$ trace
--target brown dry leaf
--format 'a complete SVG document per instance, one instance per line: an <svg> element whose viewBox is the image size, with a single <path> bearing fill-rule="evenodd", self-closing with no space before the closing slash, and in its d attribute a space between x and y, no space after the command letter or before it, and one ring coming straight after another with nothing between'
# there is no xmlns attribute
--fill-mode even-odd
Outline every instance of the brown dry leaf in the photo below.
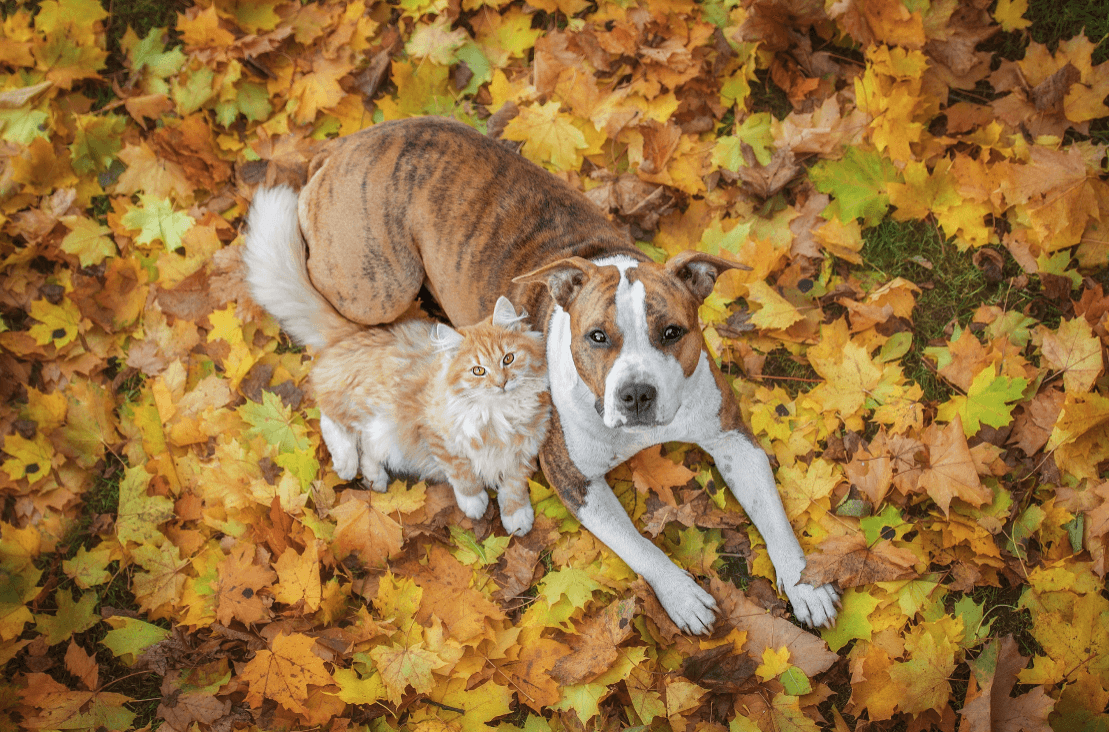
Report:
<svg viewBox="0 0 1109 732"><path fill-rule="evenodd" d="M99 668L95 658L87 653L71 638L65 656L65 666L67 671L77 677L85 688L91 691L98 689Z"/></svg>
<svg viewBox="0 0 1109 732"><path fill-rule="evenodd" d="M957 416L950 424L943 428L934 424L925 429L924 441L929 451L929 464L920 477L920 484L946 515L952 499L958 498L974 506L980 506L992 499L992 492L980 482L964 433L961 417Z"/></svg>
<svg viewBox="0 0 1109 732"><path fill-rule="evenodd" d="M837 654L831 652L825 642L818 637L782 618L776 617L752 602L735 586L713 577L709 588L720 606L720 619L736 629L748 633L744 651L755 658L761 658L764 650L786 648L790 650L790 662L811 678L827 670L838 658Z"/></svg>
<svg viewBox="0 0 1109 732"><path fill-rule="evenodd" d="M291 711L303 713L307 711L305 704L308 700L308 684L319 686L330 684L332 679L323 662L312 650L315 640L305 635L297 633L288 635L280 635L273 639L272 650L261 650L242 669L240 677L248 686L247 698L253 707L260 707L264 699L272 699Z"/></svg>
<svg viewBox="0 0 1109 732"><path fill-rule="evenodd" d="M271 616L267 606L259 592L273 583L277 576L270 568L255 563L256 549L252 544L241 544L231 549L230 554L219 564L217 589L218 603L216 617L219 622L226 625L236 619L248 625L266 620Z"/></svg>
<svg viewBox="0 0 1109 732"><path fill-rule="evenodd" d="M632 457L628 462L633 474L633 483L640 494L646 495L650 491L654 491L665 504L676 507L677 503L672 489L686 485L695 475L692 471L662 455L663 447L660 445L643 451Z"/></svg>
<svg viewBox="0 0 1109 732"><path fill-rule="evenodd" d="M964 707L960 711L964 724L959 728L974 732L1049 732L1052 728L1046 721L1056 702L1046 696L1042 685L1013 699L1010 695L1018 674L1026 666L1029 659L1021 655L1013 636L1009 635L998 641L993 639L979 657L969 662L973 672Z"/></svg>
<svg viewBox="0 0 1109 732"><path fill-rule="evenodd" d="M831 536L819 544L820 553L810 554L807 558L807 564L801 575L801 581L816 586L834 583L842 589L863 585L912 578L916 573L912 568L918 559L911 551L893 546L889 541L881 539L873 546L868 546L862 533L843 536Z"/></svg>
<svg viewBox="0 0 1109 732"><path fill-rule="evenodd" d="M618 646L629 637L633 630L632 622L637 604L634 597L616 600L597 614L589 617L578 628L577 634L569 638L571 653L559 659L551 671L552 676L562 684L576 684L591 680L609 668L619 655Z"/></svg>

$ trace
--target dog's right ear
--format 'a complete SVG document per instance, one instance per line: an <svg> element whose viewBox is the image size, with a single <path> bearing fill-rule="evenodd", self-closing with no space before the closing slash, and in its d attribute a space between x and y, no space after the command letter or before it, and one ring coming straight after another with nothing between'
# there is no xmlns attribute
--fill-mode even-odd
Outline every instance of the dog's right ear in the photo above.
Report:
<svg viewBox="0 0 1109 732"><path fill-rule="evenodd" d="M541 282L545 283L552 297L559 306L566 310L585 284L598 271L596 265L580 257L569 257L555 262L513 279L512 283L528 283Z"/></svg>

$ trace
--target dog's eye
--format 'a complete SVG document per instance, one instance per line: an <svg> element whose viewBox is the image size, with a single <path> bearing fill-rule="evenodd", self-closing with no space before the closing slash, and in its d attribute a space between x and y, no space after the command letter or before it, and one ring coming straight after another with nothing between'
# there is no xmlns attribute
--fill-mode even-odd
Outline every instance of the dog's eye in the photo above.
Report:
<svg viewBox="0 0 1109 732"><path fill-rule="evenodd" d="M486 372L485 368L478 366L474 366L472 372L477 376L484 376Z"/></svg>
<svg viewBox="0 0 1109 732"><path fill-rule="evenodd" d="M669 325L664 330L662 336L663 342L669 344L678 340L685 335L686 331L684 328L676 325Z"/></svg>
<svg viewBox="0 0 1109 732"><path fill-rule="evenodd" d="M514 359L514 353L509 353L504 356L502 360L502 364L506 366L512 363Z"/></svg>
<svg viewBox="0 0 1109 732"><path fill-rule="evenodd" d="M607 342L607 336L604 331L599 329L595 329L588 334L588 337L595 343L602 344Z"/></svg>

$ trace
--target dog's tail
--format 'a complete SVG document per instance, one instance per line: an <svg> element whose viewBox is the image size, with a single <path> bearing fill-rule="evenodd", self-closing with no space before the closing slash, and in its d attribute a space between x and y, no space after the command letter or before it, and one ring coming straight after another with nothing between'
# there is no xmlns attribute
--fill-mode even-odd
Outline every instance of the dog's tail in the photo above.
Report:
<svg viewBox="0 0 1109 732"><path fill-rule="evenodd" d="M246 269L246 278L255 301L276 318L286 332L298 343L321 349L362 330L362 326L342 316L312 283L308 273L306 246L298 224L298 195L291 188L282 186L257 190L249 209L243 257Z"/></svg>

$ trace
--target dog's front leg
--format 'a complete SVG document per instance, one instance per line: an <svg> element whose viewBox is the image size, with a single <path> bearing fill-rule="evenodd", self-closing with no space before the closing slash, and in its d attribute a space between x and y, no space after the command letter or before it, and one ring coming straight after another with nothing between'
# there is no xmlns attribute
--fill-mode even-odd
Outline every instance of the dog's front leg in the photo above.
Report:
<svg viewBox="0 0 1109 732"><path fill-rule="evenodd" d="M798 582L807 560L785 513L766 454L739 431L728 431L714 439L702 441L701 445L712 457L730 489L764 539L777 575L778 586L788 596L797 619L806 625L831 627L835 619L839 596L831 585L816 587Z"/></svg>
<svg viewBox="0 0 1109 732"><path fill-rule="evenodd" d="M589 482L584 501L576 512L577 517L586 528L648 582L661 604L675 624L686 633L705 634L711 631L715 617L716 603L713 597L699 586L687 572L676 565L657 546L641 535L607 483L601 478Z"/></svg>

